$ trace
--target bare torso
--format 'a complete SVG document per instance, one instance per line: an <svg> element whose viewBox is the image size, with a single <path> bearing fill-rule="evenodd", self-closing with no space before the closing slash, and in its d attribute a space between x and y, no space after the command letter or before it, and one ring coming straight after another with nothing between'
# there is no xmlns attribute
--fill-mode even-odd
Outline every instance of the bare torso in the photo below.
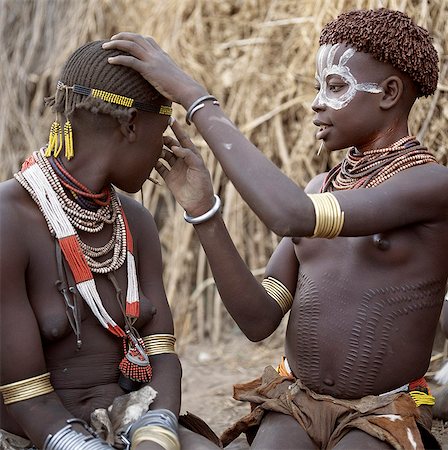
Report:
<svg viewBox="0 0 448 450"><path fill-rule="evenodd" d="M372 236L352 237L341 237L331 240L293 239L300 268L296 293L287 329L286 354L292 370L312 390L341 398L357 398L370 394L379 394L399 387L424 375L429 363L434 335L442 304L447 274L445 255L448 248L448 228L446 222L428 224L419 224ZM434 244L433 234L439 235L438 244Z"/></svg>
<svg viewBox="0 0 448 450"><path fill-rule="evenodd" d="M67 409L73 416L89 421L91 412L96 408L107 408L115 397L124 393L117 383L119 375L118 365L123 356L123 344L121 339L113 335L101 326L86 304L80 299L82 347L78 350L75 335L68 321L64 300L55 283L59 279L55 254L55 240L51 237L44 219L35 204L23 188L14 179L4 183L2 188L7 189L9 194L4 197L9 198L17 213L14 219L19 231L16 245L27 248L26 277L27 294L39 326L47 368L51 375L51 383ZM104 305L113 318L120 326L124 326L123 319L114 288L105 275L95 276L96 284ZM149 323L155 310L150 301L141 293L141 309L140 316L135 326L139 330ZM1 421L0 428L23 435L20 428L6 411L2 402ZM110 236L110 228L91 236L81 236L85 242L96 245L104 244ZM124 265L116 273L120 287L125 293L127 284ZM21 339L27 344L27 336L16 336ZM132 214L127 213L132 228ZM73 287L73 280L69 274L69 281Z"/></svg>

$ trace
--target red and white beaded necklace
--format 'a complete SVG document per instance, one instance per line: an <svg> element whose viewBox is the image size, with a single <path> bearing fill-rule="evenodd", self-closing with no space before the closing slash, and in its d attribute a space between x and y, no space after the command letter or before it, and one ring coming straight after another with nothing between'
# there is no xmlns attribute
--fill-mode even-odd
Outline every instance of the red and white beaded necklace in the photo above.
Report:
<svg viewBox="0 0 448 450"><path fill-rule="evenodd" d="M141 340L131 325L139 316L139 292L135 261L133 253L133 241L124 211L114 189L110 186L107 196L109 200L99 207L97 211L84 209L67 195L57 175L42 150L34 153L24 162L21 170L14 176L28 192L38 206L46 221L51 234L56 238L73 275L78 291L102 326L116 336L123 338L127 360L120 363L120 368L135 369L129 366L129 358L139 363L138 381L149 381L151 377L151 368ZM96 287L93 273L110 275L123 265L127 260L127 276L128 282L124 314L126 326L124 330L114 321L105 308ZM100 247L94 247L82 242L76 229L91 233L100 232L106 224L112 224L113 229L110 241ZM112 251L114 255L100 262L99 258ZM129 348L126 354L126 342Z"/></svg>
<svg viewBox="0 0 448 450"><path fill-rule="evenodd" d="M398 173L408 168L427 163L437 162L434 156L412 136L406 136L393 144L387 148L375 149L361 153L354 147L349 150L342 162L337 165L330 171L325 179L320 192L330 192L336 190L342 190L362 188L369 188L377 186Z"/></svg>

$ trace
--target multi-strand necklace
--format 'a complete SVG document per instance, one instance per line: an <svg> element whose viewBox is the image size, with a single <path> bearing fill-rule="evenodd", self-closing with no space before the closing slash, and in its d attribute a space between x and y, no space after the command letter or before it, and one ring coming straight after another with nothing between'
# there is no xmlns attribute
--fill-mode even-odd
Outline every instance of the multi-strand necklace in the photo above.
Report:
<svg viewBox="0 0 448 450"><path fill-rule="evenodd" d="M325 179L320 192L330 192L336 190L342 190L362 188L369 188L377 186L398 173L408 168L427 163L436 162L435 157L412 136L406 136L390 146L386 148L369 150L361 153L354 147L349 150L342 162L337 165L330 171Z"/></svg>
<svg viewBox="0 0 448 450"><path fill-rule="evenodd" d="M76 288L102 326L115 335L124 339L125 359L120 364L120 369L124 368L127 376L132 373L136 381L149 381L151 377L151 368L145 351L143 342L132 325L139 316L139 294L132 236L125 215L113 186L109 186L99 194L93 193L68 173L59 160L46 158L42 150L34 153L25 162L15 177L37 204L47 223L50 233L56 238L75 280ZM108 313L97 290L93 274L107 274L114 285L118 298L122 295L113 273L122 266L127 260L127 273L128 283L126 297L126 306L122 308L125 321L125 329L121 328ZM112 235L106 244L98 247L91 246L82 241L77 230L89 233L101 232L106 224L112 225ZM74 199L70 198L66 191L70 192ZM105 257L112 252L110 258Z"/></svg>

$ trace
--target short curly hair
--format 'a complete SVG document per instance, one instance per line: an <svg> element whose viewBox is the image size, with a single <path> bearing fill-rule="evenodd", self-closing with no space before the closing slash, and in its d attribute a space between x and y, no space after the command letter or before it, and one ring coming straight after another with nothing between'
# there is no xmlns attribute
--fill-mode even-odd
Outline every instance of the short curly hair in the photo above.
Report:
<svg viewBox="0 0 448 450"><path fill-rule="evenodd" d="M389 63L395 68L408 75L417 86L417 97L432 95L437 88L438 76L438 56L433 44L432 39L427 30L415 24L413 20L405 14L399 11L381 8L376 10L353 10L342 14L332 21L325 25L321 33L319 41L319 45L343 43L353 46L356 50L368 53L381 62Z"/></svg>

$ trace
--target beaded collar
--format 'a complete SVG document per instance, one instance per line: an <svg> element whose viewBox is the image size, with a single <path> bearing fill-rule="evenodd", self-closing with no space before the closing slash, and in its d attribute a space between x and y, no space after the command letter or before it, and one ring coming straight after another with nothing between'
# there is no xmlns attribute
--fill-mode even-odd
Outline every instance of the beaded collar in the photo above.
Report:
<svg viewBox="0 0 448 450"><path fill-rule="evenodd" d="M400 172L408 168L423 164L432 163L437 163L435 157L412 136L406 136L390 146L386 148L370 150L360 154L354 146L349 150L342 162L335 166L327 175L319 192L329 192L337 190L343 190L375 187Z"/></svg>
<svg viewBox="0 0 448 450"><path fill-rule="evenodd" d="M152 371L142 341L133 325L140 313L139 302L139 292L135 261L133 253L133 241L124 211L112 185L99 195L91 193L58 164L55 165L64 176L60 178L50 162L44 155L45 148L40 150L26 160L19 172L14 175L17 180L28 192L39 208L46 221L50 232L56 239L72 273L76 286L76 291L80 294L102 326L116 336L123 338L125 356L120 364L120 370L126 375L135 371L138 381L150 381ZM97 290L93 273L106 274L114 286L123 314L125 322L124 329L117 324L107 311ZM102 230L105 224L112 224L112 236L105 245L98 247L91 246L83 242L76 230L92 233L96 233ZM125 307L121 306L121 292L113 273L122 266L127 260L127 287ZM76 189L75 195L86 194L100 206L96 210L86 209L68 196L64 189L64 185L70 190ZM113 253L109 258L103 259L108 253Z"/></svg>

